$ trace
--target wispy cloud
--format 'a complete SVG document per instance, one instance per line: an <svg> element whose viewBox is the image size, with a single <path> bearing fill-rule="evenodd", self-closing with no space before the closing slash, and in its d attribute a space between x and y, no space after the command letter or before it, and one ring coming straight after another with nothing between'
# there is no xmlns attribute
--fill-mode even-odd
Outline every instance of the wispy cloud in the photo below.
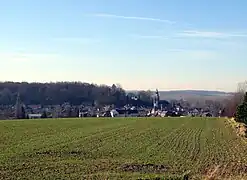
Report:
<svg viewBox="0 0 247 180"><path fill-rule="evenodd" d="M240 37L247 37L247 34L231 33L220 32L210 31L203 31L191 30L187 30L189 31L185 31L178 33L177 32L177 36L182 37L190 37L207 38L223 38Z"/></svg>
<svg viewBox="0 0 247 180"><path fill-rule="evenodd" d="M213 39L221 39L240 38L247 38L247 33L245 34L246 33L239 34L241 33L231 33L211 31L202 31L190 30L186 30L184 31L168 33L168 35L160 35L160 32L159 35L153 34L155 35L149 34L151 35L141 35L137 34L135 35L131 35L131 37L141 39L154 39L158 40L173 39L190 38L194 38Z"/></svg>
<svg viewBox="0 0 247 180"><path fill-rule="evenodd" d="M113 14L103 13L95 13L97 14L93 14L90 16L98 17L109 18L124 19L135 20L146 21L150 21L163 23L174 24L177 22L173 21L167 20L156 18L146 17L130 16L126 16Z"/></svg>

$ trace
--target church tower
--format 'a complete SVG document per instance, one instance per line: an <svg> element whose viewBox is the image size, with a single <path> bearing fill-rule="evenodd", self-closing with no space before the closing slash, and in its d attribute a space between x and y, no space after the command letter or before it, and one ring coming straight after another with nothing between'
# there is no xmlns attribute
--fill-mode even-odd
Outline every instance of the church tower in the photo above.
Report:
<svg viewBox="0 0 247 180"><path fill-rule="evenodd" d="M160 98L159 94L158 89L156 89L155 96L153 102L153 107L154 111L157 111L159 108L159 102Z"/></svg>
<svg viewBox="0 0 247 180"><path fill-rule="evenodd" d="M157 88L156 91L157 102L159 105L160 97L159 92Z"/></svg>

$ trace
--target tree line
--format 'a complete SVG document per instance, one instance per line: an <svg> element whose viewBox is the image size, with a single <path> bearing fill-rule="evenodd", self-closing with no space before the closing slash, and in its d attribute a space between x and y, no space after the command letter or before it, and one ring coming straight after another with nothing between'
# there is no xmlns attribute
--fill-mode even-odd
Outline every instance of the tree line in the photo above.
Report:
<svg viewBox="0 0 247 180"><path fill-rule="evenodd" d="M21 102L27 105L35 104L46 105L60 105L66 103L77 106L78 105L83 105L98 106L109 105L122 106L128 104L135 106L141 106L152 107L152 97L153 93L150 91L126 92L121 86L122 85L114 84L111 86L94 84L79 82L67 82L45 83L38 83L16 82L0 82L0 105L15 105L19 93ZM224 102L219 103L206 101L204 107L212 107L209 109L223 110L222 116L235 117L238 106L244 102L244 96L247 89L247 82L242 82L244 83L239 83L237 91L233 94L232 98ZM244 109L243 106L238 109Z"/></svg>
<svg viewBox="0 0 247 180"><path fill-rule="evenodd" d="M239 83L237 89L237 90L233 95L226 105L224 109L224 116L233 117L234 117L237 122L241 122L247 124L247 81L241 83Z"/></svg>
<svg viewBox="0 0 247 180"><path fill-rule="evenodd" d="M224 116L231 117L236 117L236 112L239 105L243 103L245 95L245 94L247 91L247 81L243 82L242 82L238 84L236 92L232 95L232 96L227 102L225 105L224 112Z"/></svg>
<svg viewBox="0 0 247 180"><path fill-rule="evenodd" d="M0 105L15 105L18 93L22 102L27 105L33 104L50 105L54 105L62 104L66 101L72 105L77 105L86 104L95 106L106 105L111 105L122 106L128 104L150 106L152 105L152 95L151 91L141 91L133 93L129 93L124 90L120 85L114 84L112 86L92 84L88 83L78 82L67 82L45 83L38 83L16 82L0 82Z"/></svg>

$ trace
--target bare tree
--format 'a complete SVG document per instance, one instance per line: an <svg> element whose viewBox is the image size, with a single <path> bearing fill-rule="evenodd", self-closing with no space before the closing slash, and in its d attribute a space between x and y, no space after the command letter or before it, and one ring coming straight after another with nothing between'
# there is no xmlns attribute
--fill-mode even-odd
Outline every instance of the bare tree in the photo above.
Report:
<svg viewBox="0 0 247 180"><path fill-rule="evenodd" d="M247 92L247 81L239 83L238 82L238 86L236 96L237 94L237 99L236 99L240 104L242 102L246 92Z"/></svg>
<svg viewBox="0 0 247 180"><path fill-rule="evenodd" d="M238 82L237 90L233 95L229 102L226 104L224 112L225 112L224 114L229 117L233 117L234 116L238 105L241 104L244 98L245 92L247 92L247 81L239 83Z"/></svg>

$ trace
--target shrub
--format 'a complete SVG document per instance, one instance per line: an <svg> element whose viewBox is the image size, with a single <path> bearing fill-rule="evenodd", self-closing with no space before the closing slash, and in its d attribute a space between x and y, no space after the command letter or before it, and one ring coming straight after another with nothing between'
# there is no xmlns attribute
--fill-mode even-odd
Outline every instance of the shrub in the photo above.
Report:
<svg viewBox="0 0 247 180"><path fill-rule="evenodd" d="M246 91L243 102L239 105L238 106L236 112L236 121L245 123L246 125L247 123L247 93Z"/></svg>

